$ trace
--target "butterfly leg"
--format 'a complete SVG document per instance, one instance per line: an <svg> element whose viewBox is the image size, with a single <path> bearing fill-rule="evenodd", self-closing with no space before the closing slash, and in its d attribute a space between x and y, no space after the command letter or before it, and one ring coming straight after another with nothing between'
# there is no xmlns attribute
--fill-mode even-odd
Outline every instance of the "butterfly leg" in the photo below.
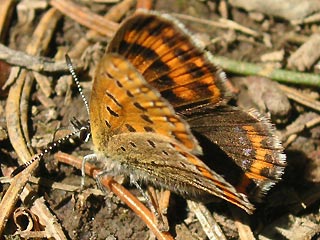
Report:
<svg viewBox="0 0 320 240"><path fill-rule="evenodd" d="M96 182L99 189L106 195L109 193L106 190L106 189L101 182L102 178L107 175L109 176L113 176L112 174L112 170L104 170L100 172L96 175Z"/></svg>
<svg viewBox="0 0 320 240"><path fill-rule="evenodd" d="M167 232L170 229L167 216L167 210L169 205L170 191L168 190L160 189L162 190L157 190L152 186L148 186L147 188L147 192L151 200L151 202L155 208L157 213L158 213L159 217L158 219L155 218L156 223L159 230L163 232Z"/></svg>
<svg viewBox="0 0 320 240"><path fill-rule="evenodd" d="M161 215L156 209L154 205L152 200L150 198L148 194L143 190L139 184L135 179L131 177L130 179L130 183L134 185L140 192L145 199L147 204L149 208L153 214L155 218L157 224L160 230L162 229L164 231L168 231L167 227L165 224L163 219Z"/></svg>
<svg viewBox="0 0 320 240"><path fill-rule="evenodd" d="M95 154L91 154L84 156L84 157L82 161L81 172L82 176L81 181L81 189L85 188L84 187L85 181L85 163L88 161L95 161L97 158Z"/></svg>
<svg viewBox="0 0 320 240"><path fill-rule="evenodd" d="M155 216L157 219L159 216L159 215L152 203L151 199L149 197L141 187L137 181L131 178L130 181L130 183L134 184L135 186L140 192L145 199L149 208Z"/></svg>

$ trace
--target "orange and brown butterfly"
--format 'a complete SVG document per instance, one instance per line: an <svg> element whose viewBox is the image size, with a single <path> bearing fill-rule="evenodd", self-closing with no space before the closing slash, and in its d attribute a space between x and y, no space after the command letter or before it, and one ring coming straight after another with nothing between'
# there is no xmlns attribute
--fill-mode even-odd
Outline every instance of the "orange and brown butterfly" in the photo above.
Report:
<svg viewBox="0 0 320 240"><path fill-rule="evenodd" d="M211 62L211 55L199 48L197 43L189 37L188 33L181 24L168 15L144 11L140 11L124 21L108 46L106 54L97 67L90 102L90 123L93 142L97 158L108 172L110 167L118 173L123 173L135 180L140 180L165 188L194 199L206 199L215 196L225 199L252 214L254 208L246 196L259 199L262 193L268 190L270 186L279 180L283 172L285 161L281 145L274 135L271 125L263 118L252 112L248 113L233 107L225 106L221 107L230 96L228 89L225 84L225 74Z"/></svg>

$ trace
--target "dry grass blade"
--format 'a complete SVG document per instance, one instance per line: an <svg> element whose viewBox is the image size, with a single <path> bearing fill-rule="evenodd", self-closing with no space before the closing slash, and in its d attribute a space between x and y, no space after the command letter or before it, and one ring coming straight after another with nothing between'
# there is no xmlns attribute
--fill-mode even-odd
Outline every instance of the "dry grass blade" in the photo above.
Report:
<svg viewBox="0 0 320 240"><path fill-rule="evenodd" d="M283 90L288 97L289 98L301 104L314 110L318 112L320 112L320 102L310 97L305 94L303 94L293 88L283 85L279 85L280 89Z"/></svg>
<svg viewBox="0 0 320 240"><path fill-rule="evenodd" d="M309 69L316 64L316 63L320 56L320 34L314 34L312 35L311 35L307 42L306 42L301 46L293 53L291 55L288 59L288 63L287 67L291 69L296 69L300 71L305 71Z"/></svg>
<svg viewBox="0 0 320 240"><path fill-rule="evenodd" d="M157 225L153 220L153 214L134 196L126 189L121 185L115 181L110 177L104 177L101 182L104 186L114 193L134 211L146 224L152 232L156 235L157 239L166 240L174 239L168 232L162 232L158 229ZM55 154L55 158L62 162L73 166L81 170L82 160L64 153L59 153ZM86 162L85 169L86 174L96 179L96 177L100 170L91 165Z"/></svg>
<svg viewBox="0 0 320 240"><path fill-rule="evenodd" d="M307 121L302 124L296 126L288 131L288 130L284 133L282 134L281 138L286 141L282 145L286 148L297 139L299 133L306 130L314 127L320 124L320 117L315 117L317 118L312 119L309 121Z"/></svg>
<svg viewBox="0 0 320 240"><path fill-rule="evenodd" d="M260 35L259 33L249 28L243 26L233 21L220 18L218 22L215 21L198 18L187 15L181 14L172 14L175 16L180 19L192 21L208 25L215 27L227 29L232 29L237 31L242 32L251 36L255 37L259 37Z"/></svg>
<svg viewBox="0 0 320 240"><path fill-rule="evenodd" d="M201 225L207 236L210 240L226 240L226 238L220 227L216 221L214 219L209 211L203 204L199 203L189 200L187 200L188 207L195 213Z"/></svg>
<svg viewBox="0 0 320 240"><path fill-rule="evenodd" d="M245 213L238 211L240 210L233 207L230 207L232 214L235 220L235 224L238 229L239 236L240 240L255 240L255 238L251 229L248 223L248 216L244 214Z"/></svg>
<svg viewBox="0 0 320 240"><path fill-rule="evenodd" d="M59 239L63 240L67 239L63 230L58 220L47 207L44 199L42 198L37 198L34 202L30 209L39 219L42 225L45 225L45 230L47 239L48 238ZM33 197L34 193L24 190L21 195L21 197L25 204L28 204L31 198Z"/></svg>
<svg viewBox="0 0 320 240"><path fill-rule="evenodd" d="M6 193L2 199L0 203L0 236L2 236L2 234L6 225L5 223L6 223L13 210L21 192L25 186L26 183L31 175L31 174L38 165L37 163L34 163L31 165L24 171L20 174L13 178L9 187Z"/></svg>
<svg viewBox="0 0 320 240"><path fill-rule="evenodd" d="M25 141L25 134L21 128L22 124L21 122L20 105L22 92L25 81L27 75L27 71L22 70L17 80L14 85L10 89L8 99L6 107L6 114L8 131L9 137L13 147L15 150L19 158L23 163L29 160L33 154L29 150Z"/></svg>
<svg viewBox="0 0 320 240"><path fill-rule="evenodd" d="M107 20L108 20L116 22L120 20L126 12L130 11L129 10L132 6L135 1L133 0L124 0L119 3L111 8L108 13L103 17ZM91 43L89 43L88 39L93 39L99 36L101 34L93 30L91 30L86 33L86 36L80 39L72 50L70 51L69 56L74 59L75 58L79 58L84 51ZM112 36L114 33L113 31Z"/></svg>
<svg viewBox="0 0 320 240"><path fill-rule="evenodd" d="M114 33L118 28L118 24L108 20L103 17L92 12L88 9L77 5L71 2L72 1L56 0L50 0L50 4L57 9L67 16L71 18L77 22L103 35L108 37L112 37Z"/></svg>
<svg viewBox="0 0 320 240"><path fill-rule="evenodd" d="M0 7L0 42L4 42L5 38L6 38L6 34L9 24L11 21L12 14L14 10L14 6L16 2L17 1L11 0L2 0Z"/></svg>

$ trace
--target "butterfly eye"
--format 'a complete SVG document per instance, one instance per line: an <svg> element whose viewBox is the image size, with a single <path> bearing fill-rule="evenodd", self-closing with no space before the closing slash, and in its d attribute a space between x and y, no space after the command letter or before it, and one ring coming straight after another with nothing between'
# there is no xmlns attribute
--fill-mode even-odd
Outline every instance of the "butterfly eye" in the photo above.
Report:
<svg viewBox="0 0 320 240"><path fill-rule="evenodd" d="M84 142L88 142L91 136L90 128L86 127L82 127L80 130L80 132L79 136L80 140Z"/></svg>

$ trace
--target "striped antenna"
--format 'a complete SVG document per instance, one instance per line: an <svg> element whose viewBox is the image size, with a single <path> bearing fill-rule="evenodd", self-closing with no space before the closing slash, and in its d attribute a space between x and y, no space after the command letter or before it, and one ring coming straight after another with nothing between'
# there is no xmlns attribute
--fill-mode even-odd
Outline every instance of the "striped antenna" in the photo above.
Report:
<svg viewBox="0 0 320 240"><path fill-rule="evenodd" d="M69 70L76 84L80 95L83 101L87 111L87 112L89 116L89 106L88 102L83 93L82 88L80 85L80 83L76 74L73 67L72 62L69 56L66 53L65 57L67 64Z"/></svg>
<svg viewBox="0 0 320 240"><path fill-rule="evenodd" d="M57 149L63 144L66 142L72 137L78 134L78 133L83 136L87 136L88 134L86 133L90 132L90 125L88 124L84 126L81 126L81 128L55 141L48 144L47 148L43 149L40 153L36 154L32 159L23 164L19 166L11 173L11 177L13 177L25 169L34 162L37 161L39 161L45 156L43 155L48 154Z"/></svg>
<svg viewBox="0 0 320 240"><path fill-rule="evenodd" d="M89 115L89 105L87 100L83 93L82 88L80 85L80 83L76 74L73 67L72 62L67 53L65 56L65 57L67 65L72 76L76 84L80 95L84 103L84 104L89 117L90 113ZM80 135L80 139L84 142L86 142L90 139L91 135L90 130L90 123L89 119L87 123L84 127L78 120L74 118L71 122L71 123L75 128L76 129L81 130L79 129L84 128L88 130L86 131L82 131Z"/></svg>
<svg viewBox="0 0 320 240"><path fill-rule="evenodd" d="M67 142L70 138L78 134L79 132L79 137L81 141L86 142L89 140L90 136L90 125L89 121L85 124L81 124L78 120L74 119L71 122L75 129L75 131L59 139L48 144L47 148L43 149L40 153L36 154L32 159L23 164L19 166L11 173L11 177L13 177L20 173L34 162L36 161L40 161L44 156L44 155L48 154L57 149L63 144ZM79 92L85 105L88 114L89 116L89 106L87 100L84 95L78 79L73 67L70 57L67 55L65 56L68 68L77 86Z"/></svg>

